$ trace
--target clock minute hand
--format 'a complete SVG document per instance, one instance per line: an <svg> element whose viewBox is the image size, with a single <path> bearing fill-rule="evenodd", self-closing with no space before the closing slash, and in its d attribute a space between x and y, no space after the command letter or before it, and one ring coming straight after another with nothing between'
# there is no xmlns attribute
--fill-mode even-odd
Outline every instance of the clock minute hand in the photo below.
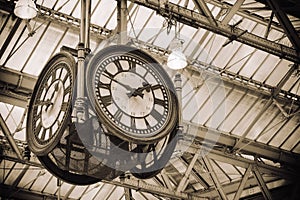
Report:
<svg viewBox="0 0 300 200"><path fill-rule="evenodd" d="M131 87L130 86L118 81L118 80L113 79L111 80L117 83L127 89L129 92L133 92L135 90Z"/></svg>
<svg viewBox="0 0 300 200"><path fill-rule="evenodd" d="M108 75L107 76L104 72L103 74L104 76L110 79L120 85L127 89L129 92L133 92L135 90L133 88L128 85L124 84L125 83L119 82L119 81L114 79Z"/></svg>

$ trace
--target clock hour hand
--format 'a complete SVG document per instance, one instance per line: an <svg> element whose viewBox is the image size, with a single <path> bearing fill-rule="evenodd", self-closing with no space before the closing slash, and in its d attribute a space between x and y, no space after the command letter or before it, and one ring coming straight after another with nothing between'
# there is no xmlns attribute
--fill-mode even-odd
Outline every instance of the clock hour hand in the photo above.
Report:
<svg viewBox="0 0 300 200"><path fill-rule="evenodd" d="M133 97L140 96L142 99L144 95L143 92L145 90L148 92L150 92L151 86L149 83L143 82L142 84L143 86L136 89L131 93L127 93L128 96L135 96Z"/></svg>

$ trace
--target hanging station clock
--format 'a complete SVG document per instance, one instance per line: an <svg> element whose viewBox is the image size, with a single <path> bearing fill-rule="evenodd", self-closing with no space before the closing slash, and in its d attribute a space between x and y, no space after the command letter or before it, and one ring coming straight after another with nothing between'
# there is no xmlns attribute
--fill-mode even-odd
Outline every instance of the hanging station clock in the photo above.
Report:
<svg viewBox="0 0 300 200"><path fill-rule="evenodd" d="M72 55L66 52L61 52L51 58L43 69L37 81L29 104L26 131L26 135L29 147L32 152L39 156L46 155L56 146L65 130L70 117L71 105L71 101L73 94L73 90L75 78L75 60Z"/></svg>
<svg viewBox="0 0 300 200"><path fill-rule="evenodd" d="M168 75L157 61L149 55L142 51L136 48L123 45L117 45L108 47L100 51L92 57L88 65L87 72L87 90L88 96L94 105L95 109L100 121L105 125L110 133L126 141L133 142L137 144L145 144L154 143L172 132L176 128L178 121L178 103L176 93L172 82Z"/></svg>

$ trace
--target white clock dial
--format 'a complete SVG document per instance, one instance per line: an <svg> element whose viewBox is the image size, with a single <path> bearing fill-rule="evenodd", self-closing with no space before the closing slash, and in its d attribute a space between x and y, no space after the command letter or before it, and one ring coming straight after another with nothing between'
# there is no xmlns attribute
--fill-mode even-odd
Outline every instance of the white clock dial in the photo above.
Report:
<svg viewBox="0 0 300 200"><path fill-rule="evenodd" d="M169 77L159 64L153 58L141 51L131 47L125 46L112 46L101 51L93 57L89 63L87 76L88 84L88 93L90 97L95 99L95 107L100 120L105 124L111 132L121 138L129 141L152 142L164 136L169 133L175 128L178 117L177 100L173 84Z"/></svg>

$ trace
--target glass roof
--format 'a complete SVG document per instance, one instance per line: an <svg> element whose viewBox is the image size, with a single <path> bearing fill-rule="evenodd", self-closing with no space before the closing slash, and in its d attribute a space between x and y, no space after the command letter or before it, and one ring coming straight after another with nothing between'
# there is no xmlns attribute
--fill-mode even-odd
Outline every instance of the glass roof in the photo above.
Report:
<svg viewBox="0 0 300 200"><path fill-rule="evenodd" d="M258 145L265 145L283 152L300 154L299 98L293 95L300 95L299 69L289 73L294 63L237 41L231 41L226 37L201 28L197 29L178 22L180 37L184 40L183 51L188 58L190 66L182 71L182 100L183 118L186 124L198 126L203 129L211 129L227 137L238 139L245 139L246 143L239 147L239 151ZM64 46L76 49L79 39L78 19L80 18L80 0L60 0L52 1L36 0L39 10L39 16L29 21L22 20L0 59L1 70L13 70L28 75L38 76L48 60ZM63 182L61 187L57 187L57 179L45 170L35 166L29 166L10 160L2 160L0 164L0 180L2 184L11 185L45 194L54 194L73 199L125 199L124 191L122 187L100 182L92 185L84 186L76 186ZM166 19L151 9L136 4L128 1L126 14L129 14L127 27L129 37L145 42L154 48L161 48L165 50L170 50L169 46L175 35L174 28L168 33ZM275 16L270 31L266 31L271 13L264 4L251 0L246 0L234 14L227 24L234 26L238 23L238 27L250 33L278 44L293 47ZM109 36L95 30L91 35L91 52L99 51L103 37L113 37L117 27L117 1L106 0L92 1L92 10L91 23L96 26L112 32ZM9 102L5 101L0 98L0 112L12 136L18 143L23 144L26 140L26 107L19 107ZM216 195L211 190L215 187L213 178L203 159L199 157L193 168L186 187L186 191L207 195ZM211 157L210 163L218 180L222 185L231 184L241 181L248 167L231 162L227 162ZM175 188L183 177L193 157L192 153L186 153L181 157L173 157L165 169L165 173L169 177L171 184ZM230 10L237 0L228 0L222 1L212 0L205 3L216 20L222 21ZM3 47L5 42L13 27L19 22L16 18L0 10L0 47ZM263 178L270 188L287 185L283 179L263 173ZM169 2L200 13L199 9L192 0L170 0ZM132 190L133 199L161 199L158 195ZM174 79L175 72L167 69L165 64L166 57L148 49L148 53L158 58L169 75ZM156 178L144 181L158 186L166 186L160 173ZM300 29L299 19L294 16L288 15L296 30ZM0 129L1 142L7 142L5 133ZM47 13L45 8L57 11L63 15ZM248 188L255 179L252 173L248 179ZM204 140L201 131L197 131L194 136ZM272 92L278 89L279 93L276 99L272 97ZM215 148L222 144L225 152L225 143L215 141ZM252 194L260 192L259 187L252 187ZM227 192L228 198L234 198L234 192ZM250 195L246 189L242 192L242 197ZM1 90L7 90L6 85L1 83ZM264 158L274 168L274 162ZM251 157L247 157L251 162L255 159L250 152Z"/></svg>

